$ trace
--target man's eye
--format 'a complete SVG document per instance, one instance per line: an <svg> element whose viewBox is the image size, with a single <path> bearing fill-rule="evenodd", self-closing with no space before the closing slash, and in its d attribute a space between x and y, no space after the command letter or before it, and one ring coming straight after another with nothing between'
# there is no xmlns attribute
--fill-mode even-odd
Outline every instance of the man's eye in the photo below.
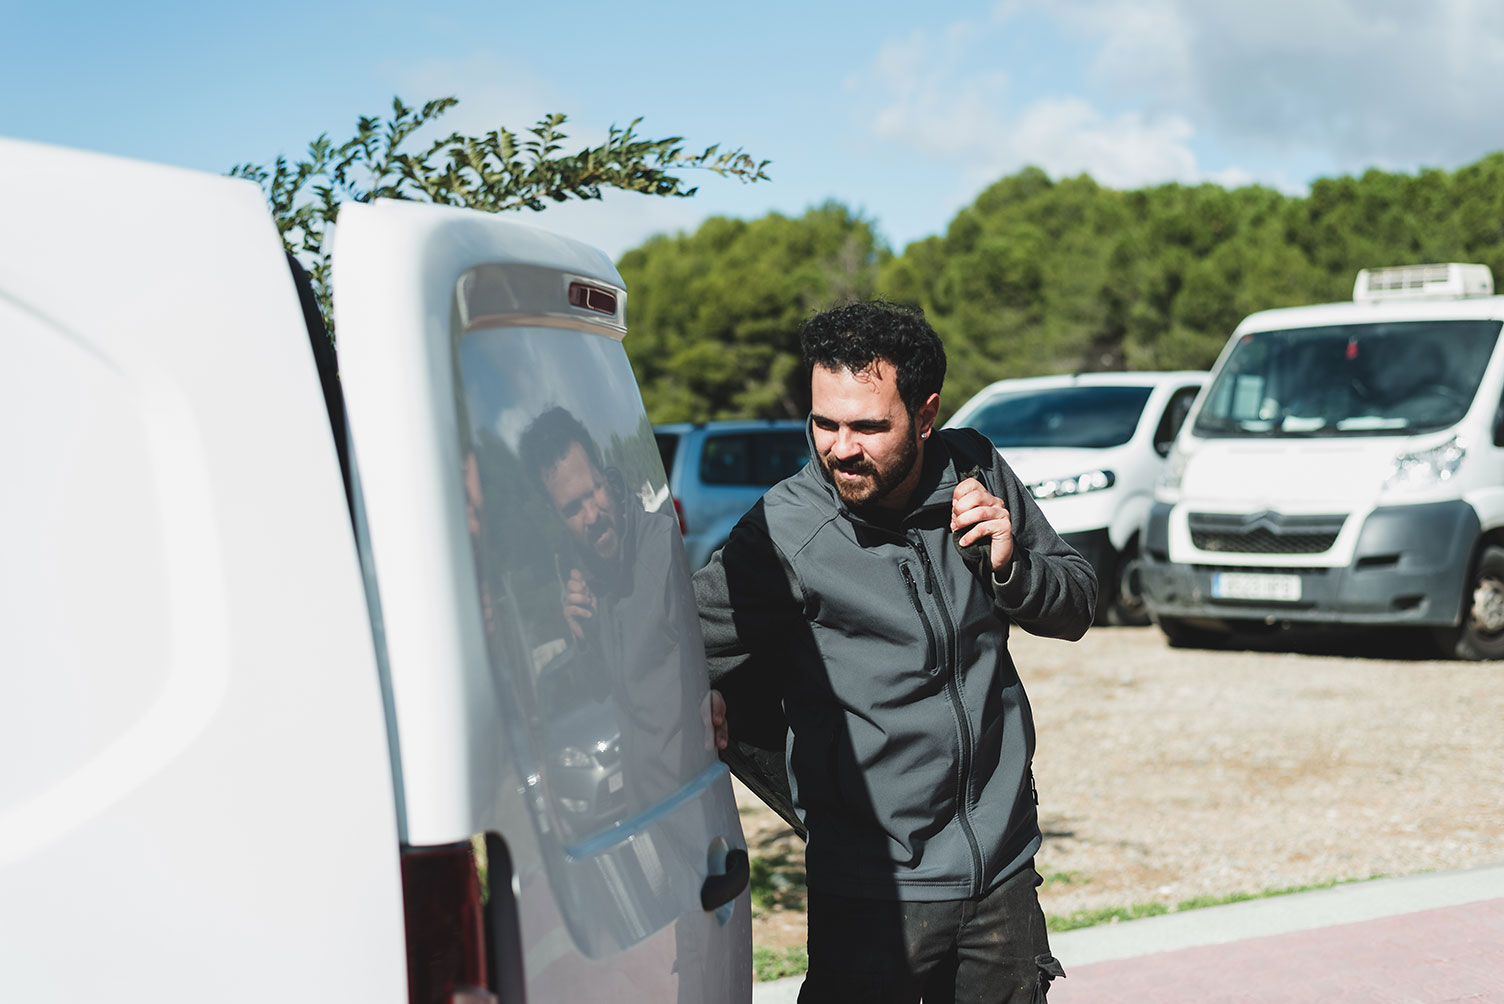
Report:
<svg viewBox="0 0 1504 1004"><path fill-rule="evenodd" d="M578 501L574 501L567 504L560 510L565 518L571 518L581 510L582 506L582 502Z"/></svg>

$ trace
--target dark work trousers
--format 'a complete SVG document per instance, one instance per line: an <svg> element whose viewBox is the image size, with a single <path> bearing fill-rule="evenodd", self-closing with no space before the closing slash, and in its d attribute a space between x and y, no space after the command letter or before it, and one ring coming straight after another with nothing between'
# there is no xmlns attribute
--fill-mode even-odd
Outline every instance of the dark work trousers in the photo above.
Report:
<svg viewBox="0 0 1504 1004"><path fill-rule="evenodd" d="M1042 880L1031 863L980 899L919 902L863 899L810 893L808 900L809 969L798 998L800 1004L856 1004L961 1004L1034 1004L1045 1001L1049 980L1065 974L1050 952L1044 918L1035 892Z"/></svg>

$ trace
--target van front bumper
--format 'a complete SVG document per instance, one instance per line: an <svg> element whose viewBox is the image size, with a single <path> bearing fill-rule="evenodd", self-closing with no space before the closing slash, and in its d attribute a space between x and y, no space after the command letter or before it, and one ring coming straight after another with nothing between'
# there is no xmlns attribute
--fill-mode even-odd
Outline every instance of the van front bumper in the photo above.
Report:
<svg viewBox="0 0 1504 1004"><path fill-rule="evenodd" d="M1291 567L1287 564L1229 565L1176 563L1169 560L1168 528L1172 505L1155 502L1145 527L1141 572L1146 602L1156 616L1208 619L1431 626L1453 626L1459 622L1465 584L1481 528L1474 508L1462 499L1445 502L1376 508L1364 522L1352 560L1346 567ZM1264 573L1300 577L1298 601L1229 599L1213 596L1213 578L1220 573ZM1271 561L1298 562L1295 556L1270 556Z"/></svg>

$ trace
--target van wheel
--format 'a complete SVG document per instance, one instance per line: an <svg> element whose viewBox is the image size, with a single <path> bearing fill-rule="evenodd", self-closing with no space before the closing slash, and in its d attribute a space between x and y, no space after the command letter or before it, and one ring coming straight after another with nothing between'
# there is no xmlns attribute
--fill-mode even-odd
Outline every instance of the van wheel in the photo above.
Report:
<svg viewBox="0 0 1504 1004"><path fill-rule="evenodd" d="M1118 561L1115 590L1107 616L1107 623L1120 626L1145 626L1151 623L1142 588L1142 563L1136 546L1131 546Z"/></svg>
<svg viewBox="0 0 1504 1004"><path fill-rule="evenodd" d="M1219 648L1226 644L1231 637L1228 631L1204 626L1199 622L1191 622L1180 618L1160 617L1156 622L1172 648Z"/></svg>
<svg viewBox="0 0 1504 1004"><path fill-rule="evenodd" d="M1459 627L1438 630L1435 638L1444 655L1472 661L1504 659L1504 548L1489 546L1481 551L1463 598L1464 608Z"/></svg>

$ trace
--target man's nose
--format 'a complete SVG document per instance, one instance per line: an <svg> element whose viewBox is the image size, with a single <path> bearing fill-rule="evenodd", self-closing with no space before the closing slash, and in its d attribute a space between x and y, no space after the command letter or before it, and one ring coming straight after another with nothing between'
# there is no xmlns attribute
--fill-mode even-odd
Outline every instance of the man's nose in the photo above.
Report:
<svg viewBox="0 0 1504 1004"><path fill-rule="evenodd" d="M847 429L838 429L832 451L834 457L844 460L854 458L861 454L861 447L855 436Z"/></svg>

